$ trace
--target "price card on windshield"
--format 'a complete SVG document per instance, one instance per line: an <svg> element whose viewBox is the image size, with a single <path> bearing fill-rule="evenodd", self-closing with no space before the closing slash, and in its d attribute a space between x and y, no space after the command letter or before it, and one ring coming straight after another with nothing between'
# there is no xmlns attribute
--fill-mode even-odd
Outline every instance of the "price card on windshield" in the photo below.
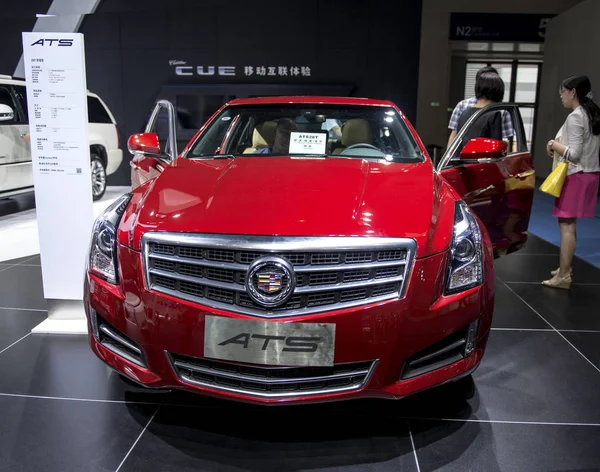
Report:
<svg viewBox="0 0 600 472"><path fill-rule="evenodd" d="M317 133L291 132L290 141L289 154L326 154L327 137L328 137L327 133Z"/></svg>

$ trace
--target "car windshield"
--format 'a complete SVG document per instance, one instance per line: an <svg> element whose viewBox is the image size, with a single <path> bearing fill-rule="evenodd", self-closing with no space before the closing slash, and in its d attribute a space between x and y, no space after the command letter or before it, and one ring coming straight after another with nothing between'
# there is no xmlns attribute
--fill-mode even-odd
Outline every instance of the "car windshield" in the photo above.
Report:
<svg viewBox="0 0 600 472"><path fill-rule="evenodd" d="M304 156L353 157L365 159L383 159L394 162L419 162L424 159L421 151L405 122L394 108L382 106L323 105L319 104L285 105L272 105L234 106L226 107L207 127L186 153L187 158L206 158L218 155L235 156Z"/></svg>

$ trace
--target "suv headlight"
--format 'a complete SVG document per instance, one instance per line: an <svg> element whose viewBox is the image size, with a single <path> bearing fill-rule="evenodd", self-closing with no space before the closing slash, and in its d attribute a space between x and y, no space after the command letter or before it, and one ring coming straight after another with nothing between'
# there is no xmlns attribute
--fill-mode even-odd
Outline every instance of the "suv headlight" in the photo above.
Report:
<svg viewBox="0 0 600 472"><path fill-rule="evenodd" d="M117 230L119 223L132 196L131 194L125 194L119 198L106 209L96 220L93 227L88 262L88 270L101 277L110 283L117 284L117 259L116 255L117 243Z"/></svg>
<svg viewBox="0 0 600 472"><path fill-rule="evenodd" d="M448 276L446 287L446 295L452 294L478 286L483 283L483 244L481 231L477 222L471 211L463 200L455 203L455 214L453 235Z"/></svg>

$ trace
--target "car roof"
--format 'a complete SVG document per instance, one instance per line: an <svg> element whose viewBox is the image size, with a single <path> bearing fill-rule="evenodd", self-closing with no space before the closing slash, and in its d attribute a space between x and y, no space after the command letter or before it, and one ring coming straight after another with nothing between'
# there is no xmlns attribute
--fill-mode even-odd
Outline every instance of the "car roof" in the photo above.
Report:
<svg viewBox="0 0 600 472"><path fill-rule="evenodd" d="M395 106L391 101L375 99L354 97L340 97L318 96L276 96L274 97L240 98L232 100L227 103L228 106L253 105L272 104L320 104L343 105L385 106Z"/></svg>

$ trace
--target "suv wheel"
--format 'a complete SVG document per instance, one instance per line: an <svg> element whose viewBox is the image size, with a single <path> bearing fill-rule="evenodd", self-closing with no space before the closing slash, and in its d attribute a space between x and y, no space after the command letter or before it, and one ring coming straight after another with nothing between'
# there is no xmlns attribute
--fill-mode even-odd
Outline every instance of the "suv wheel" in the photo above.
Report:
<svg viewBox="0 0 600 472"><path fill-rule="evenodd" d="M92 190L93 200L96 201L102 198L106 190L106 170L102 161L98 155L92 152L91 155L91 170Z"/></svg>

